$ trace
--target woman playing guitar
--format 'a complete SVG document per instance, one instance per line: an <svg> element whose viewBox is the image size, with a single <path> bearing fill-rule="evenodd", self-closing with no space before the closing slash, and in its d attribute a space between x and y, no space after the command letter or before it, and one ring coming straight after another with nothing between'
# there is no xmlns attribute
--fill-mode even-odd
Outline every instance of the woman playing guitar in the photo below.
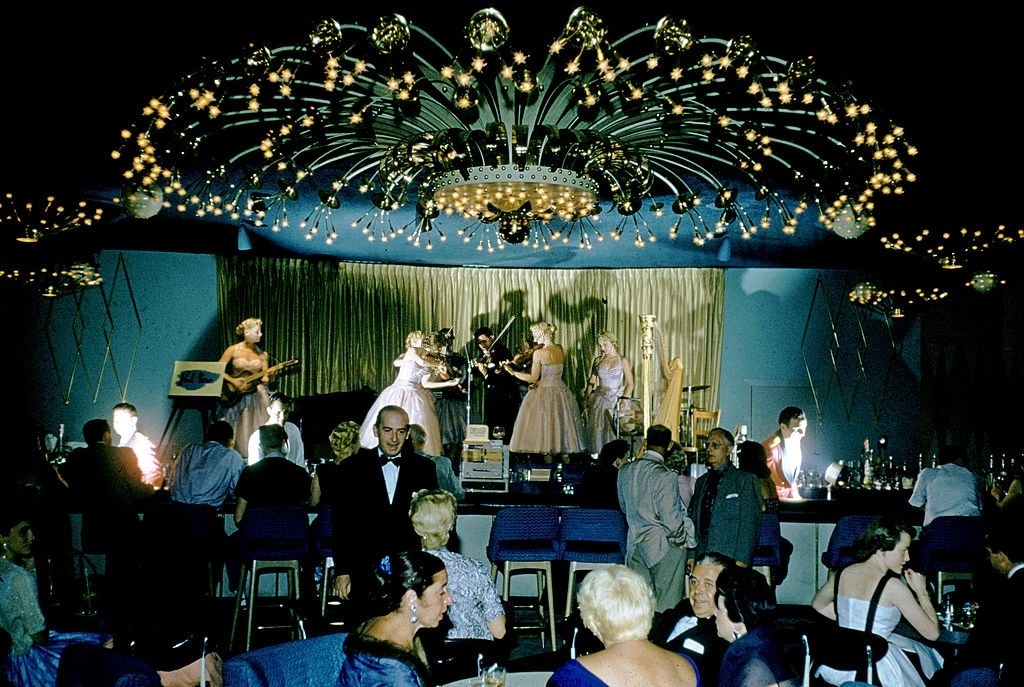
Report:
<svg viewBox="0 0 1024 687"><path fill-rule="evenodd" d="M246 439L260 426L268 422L269 390L267 386L271 379L269 356L259 345L262 338L262 320L258 318L247 318L237 325L235 332L241 340L226 348L219 361L226 363L222 404L219 414L235 428L236 449L247 459Z"/></svg>

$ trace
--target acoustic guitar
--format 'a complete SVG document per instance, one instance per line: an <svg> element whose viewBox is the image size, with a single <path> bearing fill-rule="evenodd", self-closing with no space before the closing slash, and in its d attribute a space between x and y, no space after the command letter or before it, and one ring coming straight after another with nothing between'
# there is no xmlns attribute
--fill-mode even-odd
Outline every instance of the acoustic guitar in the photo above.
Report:
<svg viewBox="0 0 1024 687"><path fill-rule="evenodd" d="M299 359L290 359L274 365L267 369L243 373L235 377L240 382L240 388L237 389L225 381L221 396L221 404L225 407L229 407L235 404L247 393L251 392L258 384L264 375L270 375L282 369L298 364Z"/></svg>

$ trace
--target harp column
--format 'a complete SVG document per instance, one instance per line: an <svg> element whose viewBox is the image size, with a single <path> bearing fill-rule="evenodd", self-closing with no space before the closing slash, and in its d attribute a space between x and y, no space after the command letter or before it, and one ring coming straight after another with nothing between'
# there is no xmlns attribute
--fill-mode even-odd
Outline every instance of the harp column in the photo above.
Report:
<svg viewBox="0 0 1024 687"><path fill-rule="evenodd" d="M652 395L651 390L651 364L654 347L654 331L656 320L655 315L639 315L641 331L641 350L643 361L643 395L642 402L644 435L651 424Z"/></svg>

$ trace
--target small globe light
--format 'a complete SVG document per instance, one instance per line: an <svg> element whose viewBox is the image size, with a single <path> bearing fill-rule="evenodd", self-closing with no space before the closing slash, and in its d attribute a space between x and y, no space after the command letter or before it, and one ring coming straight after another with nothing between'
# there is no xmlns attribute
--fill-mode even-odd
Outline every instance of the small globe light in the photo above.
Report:
<svg viewBox="0 0 1024 687"><path fill-rule="evenodd" d="M974 274L970 284L975 290L981 293L985 293L991 290L997 283L997 275L991 271L985 270Z"/></svg>
<svg viewBox="0 0 1024 687"><path fill-rule="evenodd" d="M862 305L867 305L872 303L878 289L871 281L864 281L856 284L850 295L851 299Z"/></svg>
<svg viewBox="0 0 1024 687"><path fill-rule="evenodd" d="M861 219L857 217L853 210L847 206L838 215L831 225L831 230L840 237L847 239L854 239L859 237L869 229L868 224Z"/></svg>
<svg viewBox="0 0 1024 687"><path fill-rule="evenodd" d="M157 187L152 188L136 186L125 190L121 201L127 213L134 217L143 219L150 218L159 213L163 206L163 191Z"/></svg>

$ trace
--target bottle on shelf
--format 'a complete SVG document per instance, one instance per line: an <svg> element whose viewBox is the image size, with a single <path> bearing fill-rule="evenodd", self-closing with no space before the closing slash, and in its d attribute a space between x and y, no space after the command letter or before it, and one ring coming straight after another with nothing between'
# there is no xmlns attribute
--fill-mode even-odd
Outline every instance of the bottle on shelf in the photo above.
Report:
<svg viewBox="0 0 1024 687"><path fill-rule="evenodd" d="M874 487L874 479L873 452L870 445L870 439L866 436L863 443L862 455L863 475L862 487L866 489L870 489Z"/></svg>

